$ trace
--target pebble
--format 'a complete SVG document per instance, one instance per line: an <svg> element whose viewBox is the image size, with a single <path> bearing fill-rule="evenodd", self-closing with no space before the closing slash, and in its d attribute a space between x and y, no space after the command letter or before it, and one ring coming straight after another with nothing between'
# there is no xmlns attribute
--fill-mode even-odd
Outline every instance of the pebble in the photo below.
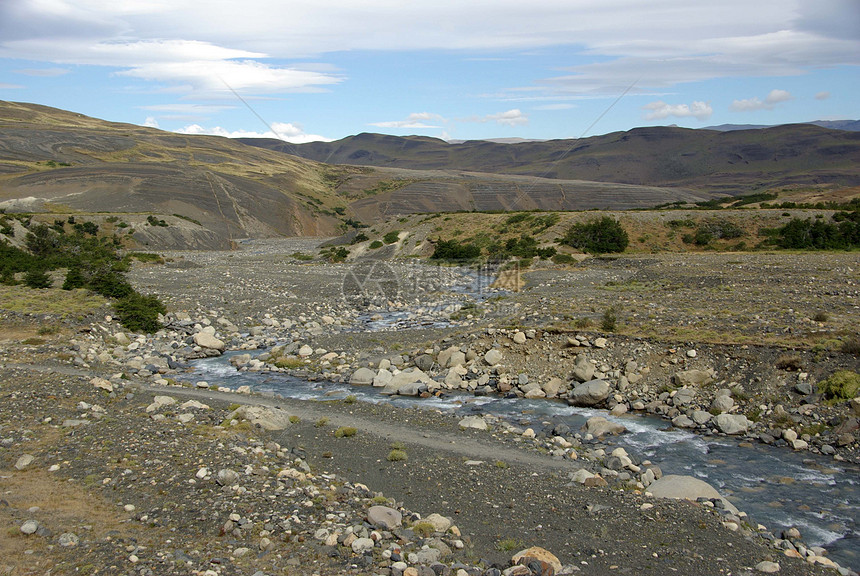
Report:
<svg viewBox="0 0 860 576"><path fill-rule="evenodd" d="M20 532L26 535L31 535L37 532L39 528L39 523L34 520L26 520L20 527Z"/></svg>

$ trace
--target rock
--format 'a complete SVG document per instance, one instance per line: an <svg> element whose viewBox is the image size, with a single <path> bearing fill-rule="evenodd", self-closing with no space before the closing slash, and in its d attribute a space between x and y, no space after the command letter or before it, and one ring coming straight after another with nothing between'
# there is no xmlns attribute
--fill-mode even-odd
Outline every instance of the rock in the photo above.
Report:
<svg viewBox="0 0 860 576"><path fill-rule="evenodd" d="M593 342L593 347L603 349L607 347L608 342L606 338L602 337L597 337Z"/></svg>
<svg viewBox="0 0 860 576"><path fill-rule="evenodd" d="M523 332L519 332L519 331L514 334L512 338L515 344L524 344L527 340L526 336Z"/></svg>
<svg viewBox="0 0 860 576"><path fill-rule="evenodd" d="M701 386L713 382L713 374L711 370L707 371L695 369L691 370L679 372L673 375L672 380L675 385L680 387L685 386Z"/></svg>
<svg viewBox="0 0 860 576"><path fill-rule="evenodd" d="M572 390L568 399L569 404L575 406L586 406L584 407L594 406L606 400L610 393L610 388L608 383L603 380L592 380L578 385Z"/></svg>
<svg viewBox="0 0 860 576"><path fill-rule="evenodd" d="M684 414L682 414L672 419L672 423L674 427L681 428L692 428L696 426L696 423Z"/></svg>
<svg viewBox="0 0 860 576"><path fill-rule="evenodd" d="M95 388L103 390L109 393L114 392L114 387L112 383L105 379L98 377L92 378L90 382Z"/></svg>
<svg viewBox="0 0 860 576"><path fill-rule="evenodd" d="M314 349L309 345L305 344L300 347L297 353L299 357L306 358L310 356L314 353Z"/></svg>
<svg viewBox="0 0 860 576"><path fill-rule="evenodd" d="M603 417L595 416L596 417L589 418L586 423L582 428L583 431L597 438L607 434L619 435L627 431L623 425L610 421Z"/></svg>
<svg viewBox="0 0 860 576"><path fill-rule="evenodd" d="M710 421L712 417L711 413L701 410L695 410L692 414L691 418L695 423L699 425L703 425Z"/></svg>
<svg viewBox="0 0 860 576"><path fill-rule="evenodd" d="M388 385L394 377L393 373L388 370L383 368L379 370L373 380L372 385L375 387L384 387Z"/></svg>
<svg viewBox="0 0 860 576"><path fill-rule="evenodd" d="M697 356L697 352L695 349L691 349L686 352L686 356L689 358L696 358Z"/></svg>
<svg viewBox="0 0 860 576"><path fill-rule="evenodd" d="M809 382L801 381L796 384L794 388L796 392L804 396L807 396L813 393L813 387Z"/></svg>
<svg viewBox="0 0 860 576"><path fill-rule="evenodd" d="M717 414L722 414L728 412L734 405L734 400L730 396L724 395L717 395L714 399L711 405L711 412L717 412Z"/></svg>
<svg viewBox="0 0 860 576"><path fill-rule="evenodd" d="M369 538L358 538L352 542L351 547L353 551L357 554L362 555L374 549L375 544L373 540Z"/></svg>
<svg viewBox="0 0 860 576"><path fill-rule="evenodd" d="M556 396L564 383L560 378L552 378L547 382L541 385L541 387L545 393L547 397L551 398Z"/></svg>
<svg viewBox="0 0 860 576"><path fill-rule="evenodd" d="M744 434L749 428L751 423L744 415L728 414L721 414L712 419L718 429L725 434L731 435Z"/></svg>
<svg viewBox="0 0 860 576"><path fill-rule="evenodd" d="M689 404L694 400L696 393L695 389L691 388L684 388L677 390L672 398L672 404L676 407L681 407L685 406Z"/></svg>
<svg viewBox="0 0 860 576"><path fill-rule="evenodd" d="M555 573L560 572L562 567L560 560L553 554L544 548L536 547L532 547L516 553L511 559L511 563L515 565L528 565L530 558L541 562L545 562L551 566Z"/></svg>
<svg viewBox="0 0 860 576"><path fill-rule="evenodd" d="M289 414L282 410L275 408L270 408L259 406L241 406L230 415L230 419L245 420L266 430L273 431L286 429L290 425Z"/></svg>
<svg viewBox="0 0 860 576"><path fill-rule="evenodd" d="M392 508L384 506L373 506L368 509L367 520L370 524L387 530L391 530L400 526L402 522L402 516L400 512Z"/></svg>
<svg viewBox="0 0 860 576"><path fill-rule="evenodd" d="M236 484L239 479L239 474L231 469L222 469L217 472L216 481L219 485L224 486L232 486Z"/></svg>
<svg viewBox="0 0 860 576"><path fill-rule="evenodd" d="M79 538L75 533L67 532L60 535L58 539L58 543L63 547L73 547L79 545Z"/></svg>
<svg viewBox="0 0 860 576"><path fill-rule="evenodd" d="M408 556L410 563L426 566L436 563L441 559L442 553L441 551L435 548L425 548L413 553L409 553ZM419 576L421 573L419 570Z"/></svg>
<svg viewBox="0 0 860 576"><path fill-rule="evenodd" d="M193 337L195 344L203 348L206 348L223 352L226 347L225 343L207 332L198 332Z"/></svg>
<svg viewBox="0 0 860 576"><path fill-rule="evenodd" d="M451 520L447 518L436 513L431 514L421 521L429 523L435 528L433 529L437 532L444 533L449 529L452 524Z"/></svg>
<svg viewBox="0 0 860 576"><path fill-rule="evenodd" d="M548 395L539 387L535 387L526 392L524 396L528 399L544 398Z"/></svg>
<svg viewBox="0 0 860 576"><path fill-rule="evenodd" d="M769 561L763 561L756 564L755 569L756 571L764 573L775 573L780 571L780 566L778 563Z"/></svg>
<svg viewBox="0 0 860 576"><path fill-rule="evenodd" d="M860 397L856 397L852 399L851 399L849 403L851 409L856 416L860 416Z"/></svg>
<svg viewBox="0 0 860 576"><path fill-rule="evenodd" d="M374 371L366 367L362 367L355 371L352 375L349 382L352 385L371 386L377 374Z"/></svg>
<svg viewBox="0 0 860 576"><path fill-rule="evenodd" d="M24 454L18 458L15 464L15 468L20 471L21 471L28 467L36 458L32 455L28 454Z"/></svg>
<svg viewBox="0 0 860 576"><path fill-rule="evenodd" d="M158 395L153 397L153 402L147 406L146 411L147 413L151 413L160 409L163 407L176 404L176 400L174 397L163 395Z"/></svg>
<svg viewBox="0 0 860 576"><path fill-rule="evenodd" d="M583 355L579 355L576 359L573 374L573 379L579 382L587 382L592 380L596 367L588 358Z"/></svg>
<svg viewBox="0 0 860 576"><path fill-rule="evenodd" d="M699 498L718 499L722 501L725 507L734 514L738 513L737 508L721 496L718 491L709 484L695 477L678 475L667 475L655 481L648 487L648 491L656 498L685 499L695 501Z"/></svg>
<svg viewBox="0 0 860 576"><path fill-rule="evenodd" d="M26 535L31 535L37 532L40 526L38 522L34 520L26 520L20 527L20 532Z"/></svg>
<svg viewBox="0 0 860 576"><path fill-rule="evenodd" d="M476 415L468 416L459 421L459 427L462 429L468 429L487 430L488 428L487 423L482 416Z"/></svg>
<svg viewBox="0 0 860 576"><path fill-rule="evenodd" d="M498 349L492 348L484 355L484 359L487 364L491 366L496 366L502 361L503 357L502 353Z"/></svg>
<svg viewBox="0 0 860 576"><path fill-rule="evenodd" d="M797 432L792 429L784 429L782 435L786 442L790 443L798 439Z"/></svg>
<svg viewBox="0 0 860 576"><path fill-rule="evenodd" d="M569 478L573 481L578 483L583 484L589 479L596 475L587 470L582 468L570 474L569 473Z"/></svg>

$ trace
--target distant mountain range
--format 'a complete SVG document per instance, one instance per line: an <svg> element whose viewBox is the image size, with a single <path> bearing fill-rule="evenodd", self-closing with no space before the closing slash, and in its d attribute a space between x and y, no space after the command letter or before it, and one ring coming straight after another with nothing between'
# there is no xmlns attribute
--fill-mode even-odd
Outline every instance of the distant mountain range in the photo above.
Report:
<svg viewBox="0 0 860 576"><path fill-rule="evenodd" d="M829 121L819 120L806 123L813 125L836 130L855 131L860 131L860 120L843 120ZM776 127L773 125L734 124L721 124L723 125L712 126L701 128L705 130L730 131L760 129Z"/></svg>
<svg viewBox="0 0 860 576"><path fill-rule="evenodd" d="M241 239L285 235L333 235L351 226L416 212L625 209L644 208L675 202L697 202L722 194L736 195L775 189L808 187L826 191L860 186L860 133L824 128L808 124L739 131L694 130L669 127L641 128L578 140L449 143L435 138L361 134L330 143L288 144L280 140L187 136L134 125L108 122L45 106L0 101L0 208L10 211L43 211L55 214L83 214L107 222L126 222L139 244L165 248L224 248ZM148 214L166 218L167 227L147 225Z"/></svg>
<svg viewBox="0 0 860 576"><path fill-rule="evenodd" d="M452 143L424 136L403 137L365 133L332 142L317 142L295 145L272 139L242 139L246 144L299 155L308 159L327 163L423 170L454 170L555 179L621 183L630 185L680 188L706 195L721 194L735 195L788 186L829 184L839 187L860 186L860 133L824 128L809 123L751 130L721 131L663 127L639 128L576 140L531 141L514 143L475 141Z"/></svg>

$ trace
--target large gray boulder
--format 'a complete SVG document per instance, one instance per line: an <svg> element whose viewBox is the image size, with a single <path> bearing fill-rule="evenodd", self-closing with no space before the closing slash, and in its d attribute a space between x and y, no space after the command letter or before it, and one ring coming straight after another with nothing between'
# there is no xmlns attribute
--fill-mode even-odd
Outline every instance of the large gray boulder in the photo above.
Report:
<svg viewBox="0 0 860 576"><path fill-rule="evenodd" d="M503 357L502 353L498 349L492 348L484 355L484 359L487 364L491 366L496 366L502 361Z"/></svg>
<svg viewBox="0 0 860 576"><path fill-rule="evenodd" d="M392 508L384 506L373 506L368 509L367 520L371 525L382 528L387 530L391 530L400 526L402 522L402 514L398 511Z"/></svg>
<svg viewBox="0 0 860 576"><path fill-rule="evenodd" d="M253 424L270 431L284 430L290 425L289 414L283 410L259 406L241 406L230 415L230 419L242 420L246 420Z"/></svg>
<svg viewBox="0 0 860 576"><path fill-rule="evenodd" d="M701 386L711 383L714 379L713 370L704 371L704 370L693 369L676 373L672 378L673 382L676 386Z"/></svg>
<svg viewBox="0 0 860 576"><path fill-rule="evenodd" d="M194 343L203 348L206 348L223 352L226 347L225 343L213 335L206 332L199 332L193 335Z"/></svg>
<svg viewBox="0 0 860 576"><path fill-rule="evenodd" d="M720 414L712 420L719 431L729 435L733 435L742 434L748 431L748 430L752 423L743 415L733 414Z"/></svg>
<svg viewBox="0 0 860 576"><path fill-rule="evenodd" d="M573 374L573 379L579 382L587 382L592 379L596 368L593 362L583 355L579 355L576 359Z"/></svg>
<svg viewBox="0 0 860 576"><path fill-rule="evenodd" d="M607 399L610 393L610 388L608 383L603 380L593 380L580 384L574 387L569 396L568 403L574 406L588 407L597 405Z"/></svg>
<svg viewBox="0 0 860 576"><path fill-rule="evenodd" d="M650 484L648 490L653 496L659 498L697 500L698 498L717 499L721 500L726 508L736 515L738 511L737 508L723 497L718 491L705 481L691 476L675 475L666 475Z"/></svg>
<svg viewBox="0 0 860 576"><path fill-rule="evenodd" d="M590 434L594 437L600 437L607 434L619 435L626 432L626 428L620 424L599 416L594 416L596 417L589 418L586 423L582 428L583 432Z"/></svg>
<svg viewBox="0 0 860 576"><path fill-rule="evenodd" d="M355 371L352 375L349 382L352 385L356 385L367 386L372 385L376 375L374 371L366 367L362 367Z"/></svg>

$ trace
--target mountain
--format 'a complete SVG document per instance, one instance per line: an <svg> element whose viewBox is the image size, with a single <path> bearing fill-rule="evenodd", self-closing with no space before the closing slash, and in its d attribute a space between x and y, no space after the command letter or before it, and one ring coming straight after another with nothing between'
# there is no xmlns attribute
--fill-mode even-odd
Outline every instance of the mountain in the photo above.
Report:
<svg viewBox="0 0 860 576"><path fill-rule="evenodd" d="M240 238L285 235L330 235L339 232L340 218L334 209L345 211L347 204L334 195L327 180L330 169L317 163L246 145L227 138L181 135L133 125L107 122L82 115L33 104L0 102L0 207L6 205L7 210L40 209L58 212L148 213L171 216L169 227L141 227L140 242L179 247L224 248Z"/></svg>
<svg viewBox="0 0 860 576"><path fill-rule="evenodd" d="M335 141L290 145L277 140L245 139L248 144L296 154L309 159L339 164L431 170L457 170L558 179L609 182L632 185L682 188L703 195L725 194L734 195L782 187L831 185L837 187L860 186L860 133L828 129L808 124L800 124L761 129L724 132L667 127L639 128L576 140L559 140L505 144L483 141L456 143L420 136L403 137L365 133Z"/></svg>
<svg viewBox="0 0 860 576"><path fill-rule="evenodd" d="M831 121L819 120L806 123L835 130L856 131L860 131L860 120L841 120ZM760 129L776 127L774 125L734 124L721 124L723 125L712 126L701 128L705 130L728 131Z"/></svg>

